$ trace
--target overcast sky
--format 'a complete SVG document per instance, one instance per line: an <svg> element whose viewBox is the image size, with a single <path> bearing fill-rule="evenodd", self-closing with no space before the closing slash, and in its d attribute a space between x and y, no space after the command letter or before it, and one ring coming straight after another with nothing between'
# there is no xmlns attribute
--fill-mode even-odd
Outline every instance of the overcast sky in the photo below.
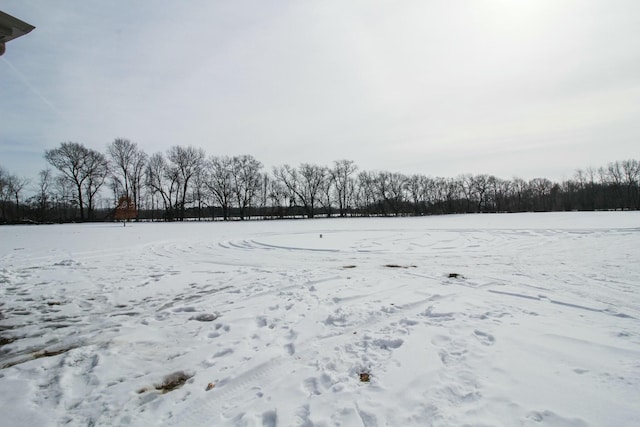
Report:
<svg viewBox="0 0 640 427"><path fill-rule="evenodd" d="M251 154L268 167L306 162L329 165L335 159L353 159L361 169L452 176L462 173L488 173L504 178L519 176L527 179L542 176L557 180L571 176L576 168L605 166L609 161L640 158L640 0L316 0L88 1L10 0L1 2L0 9L37 27L32 33L8 43L5 55L0 58L0 165L11 172L30 177L47 166L42 153L64 141L74 141L104 152L107 144L117 137L129 138L150 154L180 144L205 148L207 155Z"/></svg>

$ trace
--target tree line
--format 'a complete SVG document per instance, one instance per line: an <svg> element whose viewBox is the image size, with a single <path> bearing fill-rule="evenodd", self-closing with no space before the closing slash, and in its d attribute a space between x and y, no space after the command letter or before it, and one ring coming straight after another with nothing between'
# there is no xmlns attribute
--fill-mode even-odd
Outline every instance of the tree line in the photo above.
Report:
<svg viewBox="0 0 640 427"><path fill-rule="evenodd" d="M389 216L442 214L455 213L640 209L640 162L634 159L614 162L602 167L576 170L571 179L555 182L545 178L526 180L520 178L504 179L485 174L464 174L452 178L390 172L360 170L353 160L336 160L329 166L306 163L295 166L285 164L266 171L262 163L250 155L224 156L207 156L202 148L178 145L149 156L133 141L117 137L102 153L75 142L63 142L58 147L45 151L44 158L51 167L41 171L35 181L10 173L0 165L0 223L95 221L113 221L116 202L125 197L137 207L137 219L169 221L191 219L242 220L252 218L280 218L328 216Z"/></svg>

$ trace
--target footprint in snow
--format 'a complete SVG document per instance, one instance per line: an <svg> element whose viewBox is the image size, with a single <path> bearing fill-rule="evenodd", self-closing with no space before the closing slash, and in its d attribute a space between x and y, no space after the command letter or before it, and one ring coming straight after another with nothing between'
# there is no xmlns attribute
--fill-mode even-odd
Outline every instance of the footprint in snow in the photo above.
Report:
<svg viewBox="0 0 640 427"><path fill-rule="evenodd" d="M294 355L295 353L295 347L293 343L289 343L283 346L289 355Z"/></svg>
<svg viewBox="0 0 640 427"><path fill-rule="evenodd" d="M442 363L446 366L448 366L465 361L467 350L455 351L440 350L438 354Z"/></svg>
<svg viewBox="0 0 640 427"><path fill-rule="evenodd" d="M190 318L190 319L202 322L210 322L216 320L219 316L219 315L211 313L201 313Z"/></svg>
<svg viewBox="0 0 640 427"><path fill-rule="evenodd" d="M383 349L396 349L400 347L404 342L403 340L398 338L399 339L377 339L373 341L373 344Z"/></svg>
<svg viewBox="0 0 640 427"><path fill-rule="evenodd" d="M549 410L545 410L541 412L537 411L531 411L526 417L527 419L536 423L543 423L546 425L565 425L575 427L587 427L588 424L583 421L583 420L576 418L571 419L563 417Z"/></svg>
<svg viewBox="0 0 640 427"><path fill-rule="evenodd" d="M475 337L483 344L486 345L493 345L495 342L495 338L492 334L484 332L479 330L475 330L474 333Z"/></svg>

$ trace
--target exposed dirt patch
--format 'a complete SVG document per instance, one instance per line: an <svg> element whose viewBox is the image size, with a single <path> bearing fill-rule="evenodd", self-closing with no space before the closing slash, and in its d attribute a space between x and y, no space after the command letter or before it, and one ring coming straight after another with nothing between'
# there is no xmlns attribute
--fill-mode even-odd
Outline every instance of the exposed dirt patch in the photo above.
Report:
<svg viewBox="0 0 640 427"><path fill-rule="evenodd" d="M183 371L177 371L166 376L161 384L156 385L155 389L165 393L172 391L183 386L186 382L188 380L194 376L192 374L188 374Z"/></svg>
<svg viewBox="0 0 640 427"><path fill-rule="evenodd" d="M389 268L405 268L403 269L412 268L417 268L417 266L415 265L407 265L391 264L387 264L383 266Z"/></svg>

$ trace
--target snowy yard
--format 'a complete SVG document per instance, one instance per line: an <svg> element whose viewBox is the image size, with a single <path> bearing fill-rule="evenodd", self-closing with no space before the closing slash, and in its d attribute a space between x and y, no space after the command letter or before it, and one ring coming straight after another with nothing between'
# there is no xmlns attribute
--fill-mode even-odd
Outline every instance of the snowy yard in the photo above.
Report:
<svg viewBox="0 0 640 427"><path fill-rule="evenodd" d="M109 425L264 426L640 426L640 212L445 215L440 217L331 219L214 223L92 224L0 227L0 426ZM176 384L161 384L173 373Z"/></svg>

